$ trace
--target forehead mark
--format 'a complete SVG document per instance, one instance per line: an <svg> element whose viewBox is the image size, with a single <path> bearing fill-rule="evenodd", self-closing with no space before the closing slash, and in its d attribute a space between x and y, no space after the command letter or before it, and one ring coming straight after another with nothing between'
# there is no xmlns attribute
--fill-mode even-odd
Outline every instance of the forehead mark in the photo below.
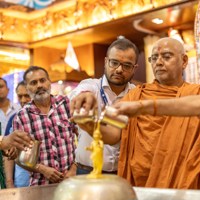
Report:
<svg viewBox="0 0 200 200"><path fill-rule="evenodd" d="M158 46L157 50L160 51L161 51L161 46Z"/></svg>

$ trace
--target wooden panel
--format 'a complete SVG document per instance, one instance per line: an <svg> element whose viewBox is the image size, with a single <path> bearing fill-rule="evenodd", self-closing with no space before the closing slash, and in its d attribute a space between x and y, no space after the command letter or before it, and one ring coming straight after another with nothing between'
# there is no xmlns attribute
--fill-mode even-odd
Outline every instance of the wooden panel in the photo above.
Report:
<svg viewBox="0 0 200 200"><path fill-rule="evenodd" d="M123 35L135 42L137 46L143 44L143 37L147 35L148 33L142 31L133 26L134 21L140 19L141 21L139 25L143 28L148 29L151 31L155 31L155 34L166 34L169 28L175 27L181 30L188 29L193 29L195 16L198 2L197 0L191 0L187 1L178 2L169 7L165 6L160 8L153 9L145 12L133 15L101 24L90 27L85 29L65 34L35 43L29 44L33 48L42 45L52 47L50 46L54 46L54 48L63 49L65 48L66 44L69 40L72 42L74 47L86 44L93 43L108 44L112 41L116 39L118 35ZM152 24L151 20L156 17L163 18L164 23L160 25Z"/></svg>

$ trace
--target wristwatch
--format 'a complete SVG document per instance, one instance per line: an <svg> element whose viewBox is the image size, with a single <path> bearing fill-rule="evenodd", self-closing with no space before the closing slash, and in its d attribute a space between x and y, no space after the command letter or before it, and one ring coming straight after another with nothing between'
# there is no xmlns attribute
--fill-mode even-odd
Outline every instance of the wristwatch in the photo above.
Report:
<svg viewBox="0 0 200 200"><path fill-rule="evenodd" d="M4 136L0 136L0 150L2 146L2 143Z"/></svg>

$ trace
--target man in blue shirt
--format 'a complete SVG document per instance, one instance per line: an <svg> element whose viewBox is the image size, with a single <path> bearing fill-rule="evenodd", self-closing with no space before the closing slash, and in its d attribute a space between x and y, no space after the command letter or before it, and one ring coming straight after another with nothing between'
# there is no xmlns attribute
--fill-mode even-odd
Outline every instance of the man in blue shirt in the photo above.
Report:
<svg viewBox="0 0 200 200"><path fill-rule="evenodd" d="M20 109L20 105L13 103L8 99L9 88L8 88L6 80L0 77L0 113L1 131L1 135L4 135L6 126L9 119L14 113Z"/></svg>
<svg viewBox="0 0 200 200"><path fill-rule="evenodd" d="M15 163L13 160L9 160L8 158L5 158L4 167L5 165L5 169L6 182L6 186L7 188L20 187L24 187L29 186L29 182L30 176L29 172L25 170L16 164ZM31 100L26 89L25 83L22 81L17 85L16 90L17 95L18 99L19 102L22 107L28 102ZM6 130L5 131L5 135L9 135L13 131L12 128L12 123L15 116L15 114L11 116L7 124ZM13 176L14 174L14 178Z"/></svg>

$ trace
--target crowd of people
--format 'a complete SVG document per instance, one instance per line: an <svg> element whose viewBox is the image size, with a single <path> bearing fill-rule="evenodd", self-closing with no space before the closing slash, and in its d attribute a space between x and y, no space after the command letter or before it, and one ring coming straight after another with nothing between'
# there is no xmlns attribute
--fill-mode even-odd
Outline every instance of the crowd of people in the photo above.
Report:
<svg viewBox="0 0 200 200"><path fill-rule="evenodd" d="M107 105L112 106L116 109L113 117L119 114L127 115L129 119L127 127L122 130L104 123L100 124L104 143L103 173L116 174L128 180L132 186L146 187L200 189L200 150L199 121L200 106L199 97L200 85L184 82L183 73L188 63L188 57L182 44L177 40L170 38L161 38L153 45L151 55L148 60L151 64L155 79L152 83L146 83L135 86L131 81L138 66L138 60L139 52L135 44L125 38L120 38L113 42L108 48L104 63L104 73L100 79L88 79L81 81L77 87L67 96L60 95L56 96L51 95L51 82L47 71L43 67L31 66L25 71L22 83L17 86L16 91L21 108L11 103L7 97L9 89L5 80L0 77L0 119L1 125L0 148L4 154L0 164L0 174L1 188L19 187L57 183L71 176L90 173L93 169L93 164L90 158L90 152L85 151L85 147L89 147L92 141L94 126L93 122L89 122L83 125L73 123L73 113L79 111L84 108L86 116L91 110L98 111L98 116ZM40 141L40 151L38 161L34 168L28 168L24 171L17 168L14 161L19 151L31 146L34 140ZM77 146L75 141L76 135L78 139Z"/></svg>

